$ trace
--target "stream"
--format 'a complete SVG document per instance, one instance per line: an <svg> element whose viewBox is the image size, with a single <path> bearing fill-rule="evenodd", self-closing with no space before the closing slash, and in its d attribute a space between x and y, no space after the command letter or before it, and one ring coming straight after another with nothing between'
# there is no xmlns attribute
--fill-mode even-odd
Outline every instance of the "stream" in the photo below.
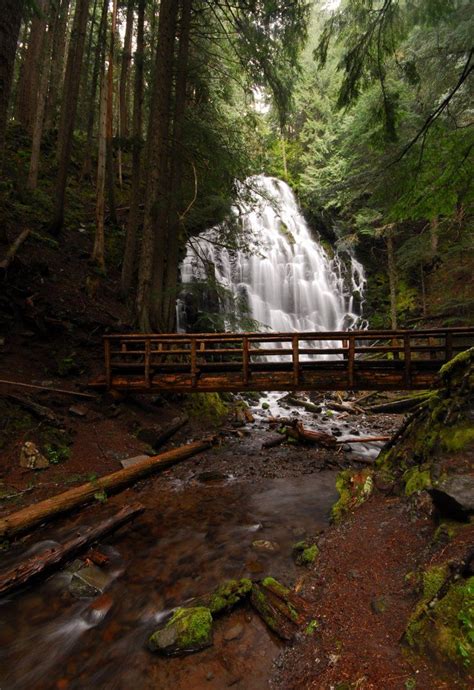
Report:
<svg viewBox="0 0 474 690"><path fill-rule="evenodd" d="M312 463L310 451L295 447L281 447L268 452L280 457L281 472L264 472L269 463L259 450L263 434L267 432L267 416L289 413L277 403L282 394L268 394L264 410L260 404L253 408L255 421L242 429L243 439L230 438L220 447L179 465L127 492L138 492L136 497L146 508L144 514L103 541L97 548L110 558L102 594L88 599L76 599L68 589L72 577L71 564L44 582L1 601L0 654L1 690L88 688L158 688L180 690L235 687L250 690L266 688L273 664L282 646L250 607L241 608L216 620L213 646L199 653L179 658L159 657L146 649L147 638L172 609L210 591L227 579L246 577L259 579L270 575L293 587L306 571L292 560L292 544L304 538L314 539L327 525L331 506L336 499L335 471ZM49 546L65 534L53 524L47 531L47 541L35 545L36 550ZM333 414L330 425L344 433L346 423ZM315 415L293 409L309 428ZM67 522L70 530L85 519L79 514ZM377 443L367 453L378 453ZM272 548L261 548L261 542L270 543Z"/></svg>

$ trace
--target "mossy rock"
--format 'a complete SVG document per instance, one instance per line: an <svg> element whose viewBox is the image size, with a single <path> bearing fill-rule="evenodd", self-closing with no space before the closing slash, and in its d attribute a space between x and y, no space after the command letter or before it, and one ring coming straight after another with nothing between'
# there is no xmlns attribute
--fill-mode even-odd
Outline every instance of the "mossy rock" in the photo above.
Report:
<svg viewBox="0 0 474 690"><path fill-rule="evenodd" d="M250 579L244 578L238 580L229 580L219 586L206 600L206 603L213 616L229 610L248 597L252 589L252 583Z"/></svg>
<svg viewBox="0 0 474 690"><path fill-rule="evenodd" d="M222 399L218 393L195 393L189 396L185 405L190 416L202 418L215 423L221 422L229 413L229 407Z"/></svg>
<svg viewBox="0 0 474 690"><path fill-rule="evenodd" d="M178 655L195 652L212 645L212 629L213 621L211 611L205 607L194 607L192 608L178 608L163 628L156 631L149 637L148 644L149 648L167 656Z"/></svg>
<svg viewBox="0 0 474 690"><path fill-rule="evenodd" d="M374 486L372 470L366 469L360 472L355 472L351 470L344 470L338 474L336 481L336 485L339 495L339 499L333 506L331 512L331 518L334 523L340 522L345 515L355 508L363 504L371 496Z"/></svg>
<svg viewBox="0 0 474 690"><path fill-rule="evenodd" d="M300 541L293 545L293 555L295 562L299 565L307 566L311 565L315 561L319 554L319 548L317 544L312 544L306 541Z"/></svg>
<svg viewBox="0 0 474 690"><path fill-rule="evenodd" d="M455 357L440 370L441 387L432 393L394 446L380 454L376 464L378 474L391 475L401 483L401 488L408 495L424 489L429 489L436 485L432 470L435 465L452 473L456 463L466 463L469 455L474 447L474 430L471 416L474 405L474 347Z"/></svg>
<svg viewBox="0 0 474 690"><path fill-rule="evenodd" d="M449 661L457 665L461 670L472 671L474 667L474 576L467 579L460 579L451 584L446 593L438 601L435 597L441 586L445 582L446 568L443 572L443 566L431 569L424 574L424 583L423 598L416 608L408 624L406 631L406 639L409 645L418 650L434 656L441 662Z"/></svg>

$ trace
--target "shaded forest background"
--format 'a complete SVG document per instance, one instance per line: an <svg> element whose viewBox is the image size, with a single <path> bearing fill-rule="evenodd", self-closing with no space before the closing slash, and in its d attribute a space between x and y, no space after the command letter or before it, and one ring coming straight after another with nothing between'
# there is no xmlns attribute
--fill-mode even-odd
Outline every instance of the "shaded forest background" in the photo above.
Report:
<svg viewBox="0 0 474 690"><path fill-rule="evenodd" d="M174 331L176 296L180 293L179 264L187 239L227 218L249 175L263 172L285 179L297 193L309 222L330 251L354 251L366 266L368 281L365 310L372 327L407 326L423 323L449 325L473 323L473 129L472 90L474 15L470 0L346 0L336 3L272 0L1 0L0 54L1 240L4 256L24 231L30 231L25 241L38 260L28 262L29 278L22 273L21 258L3 267L2 325L8 327L22 310L38 306L38 284L52 286L64 269L85 300L98 301L107 292L121 296L129 324L144 330ZM236 246L246 242L233 224L221 241Z"/></svg>

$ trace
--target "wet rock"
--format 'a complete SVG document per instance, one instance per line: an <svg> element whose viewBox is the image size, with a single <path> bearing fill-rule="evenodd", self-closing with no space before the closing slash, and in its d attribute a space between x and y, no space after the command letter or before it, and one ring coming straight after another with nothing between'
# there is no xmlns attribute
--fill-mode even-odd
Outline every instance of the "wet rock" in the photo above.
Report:
<svg viewBox="0 0 474 690"><path fill-rule="evenodd" d="M453 518L457 520L466 521L469 515L474 512L474 476L470 475L457 475L448 478L430 491L434 504L443 517Z"/></svg>
<svg viewBox="0 0 474 690"><path fill-rule="evenodd" d="M184 654L198 651L212 644L212 615L209 609L205 607L194 607L192 608L178 608L163 628L156 631L149 637L148 644L151 651L156 651L167 656Z"/></svg>
<svg viewBox="0 0 474 690"><path fill-rule="evenodd" d="M142 454L144 455L140 455L124 459L120 461L120 463L124 469L134 466L138 464L139 464L145 460L149 459L150 456L146 455Z"/></svg>
<svg viewBox="0 0 474 690"><path fill-rule="evenodd" d="M228 475L225 474L218 471L207 471L201 473L197 475L197 479L202 482L221 481L228 479Z"/></svg>
<svg viewBox="0 0 474 690"><path fill-rule="evenodd" d="M256 540L252 542L252 546L255 550L259 551L276 552L280 550L279 545L275 542L267 540Z"/></svg>
<svg viewBox="0 0 474 690"><path fill-rule="evenodd" d="M42 454L34 443L27 441L22 447L20 453L20 466L29 469L33 469L37 470L47 468L50 464L47 458Z"/></svg>
<svg viewBox="0 0 474 690"><path fill-rule="evenodd" d="M241 637L244 631L244 625L238 624L233 626L226 631L223 636L225 641L230 641L238 639Z"/></svg>
<svg viewBox="0 0 474 690"><path fill-rule="evenodd" d="M79 417L85 417L88 413L88 408L84 405L72 405L68 410L71 415Z"/></svg>
<svg viewBox="0 0 474 690"><path fill-rule="evenodd" d="M108 576L97 566L92 564L78 570L74 573L69 586L69 590L72 595L80 599L93 597L104 592L108 584L109 580Z"/></svg>

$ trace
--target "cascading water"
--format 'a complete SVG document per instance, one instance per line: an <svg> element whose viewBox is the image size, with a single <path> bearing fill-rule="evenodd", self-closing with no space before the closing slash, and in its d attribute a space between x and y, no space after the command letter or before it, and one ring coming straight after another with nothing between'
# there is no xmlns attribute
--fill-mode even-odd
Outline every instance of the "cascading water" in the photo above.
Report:
<svg viewBox="0 0 474 690"><path fill-rule="evenodd" d="M254 244L249 251L229 249L219 244L219 228L210 229L188 242L186 256L181 267L182 284L190 286L206 280L212 270L216 283L226 289L230 299L221 300L220 311L230 313L245 304L250 318L264 328L277 332L346 330L360 324L359 306L363 295L365 280L362 265L352 256L349 272L337 255L331 258L320 243L313 238L289 186L281 180L260 175L247 181L254 191L251 200L239 206L237 215L241 218L243 235ZM183 299L177 305L179 326L183 331L186 321L186 309Z"/></svg>

